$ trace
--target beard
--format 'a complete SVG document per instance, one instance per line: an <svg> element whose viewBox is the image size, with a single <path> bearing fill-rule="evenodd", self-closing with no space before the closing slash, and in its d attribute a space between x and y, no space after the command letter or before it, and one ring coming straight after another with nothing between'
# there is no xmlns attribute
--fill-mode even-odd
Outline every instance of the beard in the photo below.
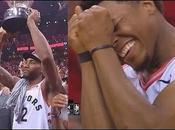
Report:
<svg viewBox="0 0 175 130"><path fill-rule="evenodd" d="M146 54L145 59L140 65L140 66L135 67L134 70L137 72L141 72L145 70L147 70L151 67L150 66L151 61L149 56L147 55Z"/></svg>
<svg viewBox="0 0 175 130"><path fill-rule="evenodd" d="M33 71L34 72L25 73L24 72L22 76L21 74L21 78L23 78L27 80L34 80L38 78L38 77L42 75L42 73L41 72Z"/></svg>
<svg viewBox="0 0 175 130"><path fill-rule="evenodd" d="M155 68L159 67L160 63L157 57L155 56L151 58L152 57L147 54L145 57L145 59L141 65L133 69L137 72L141 72L146 71L151 73Z"/></svg>

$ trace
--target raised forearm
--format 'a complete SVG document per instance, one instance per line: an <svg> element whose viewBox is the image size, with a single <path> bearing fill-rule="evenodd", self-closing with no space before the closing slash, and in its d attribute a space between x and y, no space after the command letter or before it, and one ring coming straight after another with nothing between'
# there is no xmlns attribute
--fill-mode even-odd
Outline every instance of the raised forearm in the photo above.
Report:
<svg viewBox="0 0 175 130"><path fill-rule="evenodd" d="M93 60L95 65L95 69L99 80L101 89L104 97L105 103L109 111L110 115L115 123L119 128L148 128L153 127L153 124L155 124L159 116L158 115L157 109L144 99L142 95L134 88L130 82L125 76L120 63L117 56L112 48L108 48L108 49L99 50L93 54Z"/></svg>
<svg viewBox="0 0 175 130"><path fill-rule="evenodd" d="M81 100L81 117L82 127L85 128L114 128L114 126L110 116L104 103L103 94L102 96L101 90L99 86L99 83L97 79L96 73L95 73L93 64L90 60L90 62L82 63L81 65L82 77L82 81Z"/></svg>
<svg viewBox="0 0 175 130"><path fill-rule="evenodd" d="M28 24L28 28L29 28L32 39L37 53L41 60L47 58L45 57L49 57L53 59L52 52L50 47L48 43L46 38L44 36L40 31L36 25L34 21L29 21Z"/></svg>
<svg viewBox="0 0 175 130"><path fill-rule="evenodd" d="M48 82L50 87L49 88L50 91L55 92L58 90L59 91L65 93L65 91L61 84L61 81L58 75L57 69L56 68L56 64L55 64L53 56L52 51L48 43L46 38L45 37L39 30L34 21L35 20L29 20L28 23L27 22L31 35L36 51L38 55L39 56L44 68L44 70L46 74L46 79Z"/></svg>

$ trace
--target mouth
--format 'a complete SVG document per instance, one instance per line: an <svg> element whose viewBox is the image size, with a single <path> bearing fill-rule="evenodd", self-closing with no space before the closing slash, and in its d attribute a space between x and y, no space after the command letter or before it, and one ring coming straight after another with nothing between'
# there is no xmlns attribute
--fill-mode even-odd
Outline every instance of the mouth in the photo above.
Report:
<svg viewBox="0 0 175 130"><path fill-rule="evenodd" d="M27 69L21 71L24 73L30 72L28 71L30 70L25 70Z"/></svg>
<svg viewBox="0 0 175 130"><path fill-rule="evenodd" d="M135 45L135 41L133 40L128 42L127 42L118 54L119 54L120 57L124 59L125 58L126 58L129 53L134 45Z"/></svg>

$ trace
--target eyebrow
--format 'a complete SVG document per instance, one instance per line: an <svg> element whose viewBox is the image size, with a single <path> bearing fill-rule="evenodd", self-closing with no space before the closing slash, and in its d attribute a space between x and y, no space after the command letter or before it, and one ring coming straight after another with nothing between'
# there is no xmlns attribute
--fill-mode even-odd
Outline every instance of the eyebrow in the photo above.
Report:
<svg viewBox="0 0 175 130"><path fill-rule="evenodd" d="M112 31L116 32L118 30L119 24L123 19L122 15L121 18L120 16L117 20L114 18L112 18L112 21L114 26L114 30Z"/></svg>
<svg viewBox="0 0 175 130"><path fill-rule="evenodd" d="M36 61L33 59L29 59L26 61Z"/></svg>
<svg viewBox="0 0 175 130"><path fill-rule="evenodd" d="M116 20L115 18L112 18L113 23L116 24L117 24L123 20L125 18L122 16L120 17Z"/></svg>

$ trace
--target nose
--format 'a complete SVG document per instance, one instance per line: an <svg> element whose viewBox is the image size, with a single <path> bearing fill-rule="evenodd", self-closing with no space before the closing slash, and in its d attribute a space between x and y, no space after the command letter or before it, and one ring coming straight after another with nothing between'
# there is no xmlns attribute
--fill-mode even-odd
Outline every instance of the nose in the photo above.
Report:
<svg viewBox="0 0 175 130"><path fill-rule="evenodd" d="M118 42L119 38L117 37L113 37L112 41L113 45Z"/></svg>
<svg viewBox="0 0 175 130"><path fill-rule="evenodd" d="M118 36L114 35L112 41L112 46L113 46L115 51L117 51L118 50L119 38Z"/></svg>

